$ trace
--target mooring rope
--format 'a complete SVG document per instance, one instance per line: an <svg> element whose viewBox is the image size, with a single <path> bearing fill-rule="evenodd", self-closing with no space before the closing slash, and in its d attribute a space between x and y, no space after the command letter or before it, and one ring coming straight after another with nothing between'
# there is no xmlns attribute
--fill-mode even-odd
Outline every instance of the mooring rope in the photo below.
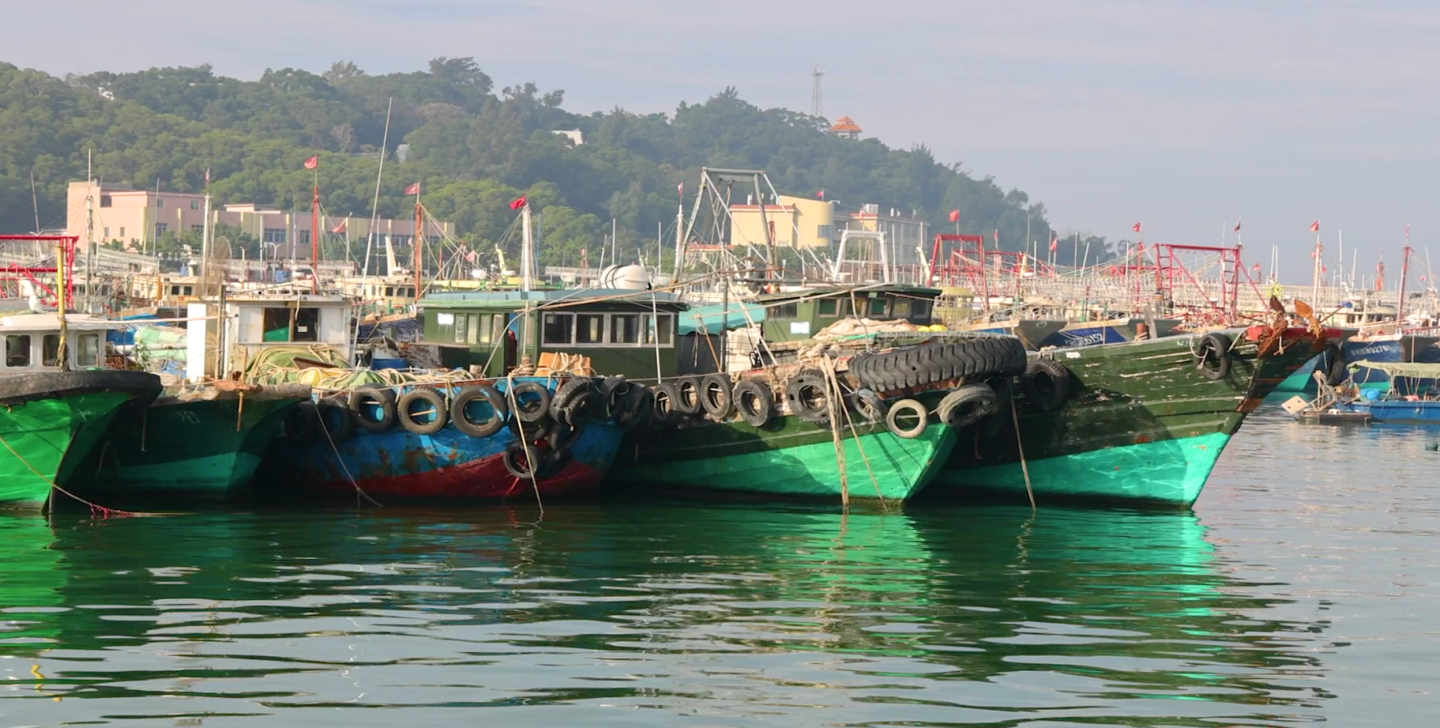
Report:
<svg viewBox="0 0 1440 728"><path fill-rule="evenodd" d="M80 497L66 490L36 469L24 458L19 454L0 436L0 445L4 446L6 450L33 473L53 489L78 502L91 508L92 516L98 512L103 518L109 518L112 514L127 517L137 517L179 515L175 513L157 513L130 511L102 506Z"/></svg>
<svg viewBox="0 0 1440 728"><path fill-rule="evenodd" d="M324 433L341 468L358 497L362 497L376 507L384 507L380 503L363 490L350 472L330 432L318 405L314 409L314 410L321 429ZM349 416L348 410L344 416Z"/></svg>
<svg viewBox="0 0 1440 728"><path fill-rule="evenodd" d="M524 423L519 414L518 400L514 394L514 386L513 375L507 374L506 379L507 384L506 393L511 405L512 414L516 419L517 427L519 431L520 439L526 457L528 468L527 474L532 486L540 513L540 518L544 518L544 505L538 486L536 473L538 465L525 432Z"/></svg>
<svg viewBox="0 0 1440 728"><path fill-rule="evenodd" d="M1032 509L1033 514L1036 509L1036 504L1032 488L1031 480L1028 471L1028 466L1024 452L1023 445L1015 400L1011 396L1010 403L1012 414L1012 421L1015 429L1018 452L1026 487L1027 496Z"/></svg>

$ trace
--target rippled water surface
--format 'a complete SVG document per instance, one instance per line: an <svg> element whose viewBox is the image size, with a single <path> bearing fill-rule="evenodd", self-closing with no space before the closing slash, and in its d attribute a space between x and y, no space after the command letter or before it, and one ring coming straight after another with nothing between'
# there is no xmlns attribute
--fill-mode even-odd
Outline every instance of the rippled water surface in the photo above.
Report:
<svg viewBox="0 0 1440 728"><path fill-rule="evenodd" d="M646 501L589 505L501 508L207 514L98 521L0 516L0 725L365 726L479 725L880 726L1019 726L1440 725L1440 517L1437 508L1440 431L1307 429L1262 411L1232 444L1193 513L1162 513L943 506L890 514Z"/></svg>

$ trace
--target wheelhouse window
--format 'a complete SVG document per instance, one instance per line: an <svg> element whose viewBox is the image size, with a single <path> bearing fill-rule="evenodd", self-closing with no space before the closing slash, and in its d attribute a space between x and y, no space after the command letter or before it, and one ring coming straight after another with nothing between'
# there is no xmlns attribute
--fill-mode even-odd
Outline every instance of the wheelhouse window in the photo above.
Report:
<svg viewBox="0 0 1440 728"><path fill-rule="evenodd" d="M16 334L5 336L6 366L13 368L27 368L31 366L31 337L27 334Z"/></svg>
<svg viewBox="0 0 1440 728"><path fill-rule="evenodd" d="M545 313L542 318L542 344L557 345L569 345L575 342L575 315L568 313Z"/></svg>
<svg viewBox="0 0 1440 728"><path fill-rule="evenodd" d="M85 333L79 335L76 340L76 361L79 366L96 366L100 364L100 335L95 333Z"/></svg>
<svg viewBox="0 0 1440 728"><path fill-rule="evenodd" d="M776 319L793 319L798 318L798 304L794 303L789 303L776 306L772 309L771 316Z"/></svg>
<svg viewBox="0 0 1440 728"><path fill-rule="evenodd" d="M883 297L869 298L869 307L868 316L876 318L882 318L886 316L888 307L888 300Z"/></svg>
<svg viewBox="0 0 1440 728"><path fill-rule="evenodd" d="M610 344L638 344L640 340L640 314L612 314L610 324Z"/></svg>
<svg viewBox="0 0 1440 728"><path fill-rule="evenodd" d="M314 307L306 307L296 310L286 307L268 307L262 310L262 342L319 342L319 309Z"/></svg>
<svg viewBox="0 0 1440 728"><path fill-rule="evenodd" d="M472 343L472 339L470 335L470 320L472 317L470 314L458 313L453 316L454 330L454 339L455 343Z"/></svg>
<svg viewBox="0 0 1440 728"><path fill-rule="evenodd" d="M912 301L910 319L922 319L929 320L931 313L931 302L927 300L918 300Z"/></svg>
<svg viewBox="0 0 1440 728"><path fill-rule="evenodd" d="M42 366L47 367L59 367L60 334L45 334L42 339Z"/></svg>
<svg viewBox="0 0 1440 728"><path fill-rule="evenodd" d="M818 301L819 316L835 316L838 312L838 300L833 298L823 298Z"/></svg>
<svg viewBox="0 0 1440 728"><path fill-rule="evenodd" d="M605 343L605 314L576 314L576 329L575 344L580 345L599 345Z"/></svg>
<svg viewBox="0 0 1440 728"><path fill-rule="evenodd" d="M645 329L645 338L643 345L669 347L673 342L674 318L673 314L659 314L658 318L650 313L642 316Z"/></svg>
<svg viewBox="0 0 1440 728"><path fill-rule="evenodd" d="M319 338L319 309L313 307L299 308L296 314L294 332L292 336L292 341L301 342L317 342Z"/></svg>
<svg viewBox="0 0 1440 728"><path fill-rule="evenodd" d="M910 299L898 298L894 300L892 307L892 315L897 318L909 318L911 311L911 303Z"/></svg>

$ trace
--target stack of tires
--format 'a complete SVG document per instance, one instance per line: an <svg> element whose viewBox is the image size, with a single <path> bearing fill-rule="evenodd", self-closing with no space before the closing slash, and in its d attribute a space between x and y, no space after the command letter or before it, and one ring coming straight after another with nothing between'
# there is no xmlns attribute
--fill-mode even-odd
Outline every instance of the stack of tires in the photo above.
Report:
<svg viewBox="0 0 1440 728"><path fill-rule="evenodd" d="M1010 377L1022 374L1027 367L1026 350L1018 338L1006 336L985 336L948 341L938 341L874 353L861 354L851 359L850 370L862 387L881 393L900 391L960 378L975 380L997 375Z"/></svg>

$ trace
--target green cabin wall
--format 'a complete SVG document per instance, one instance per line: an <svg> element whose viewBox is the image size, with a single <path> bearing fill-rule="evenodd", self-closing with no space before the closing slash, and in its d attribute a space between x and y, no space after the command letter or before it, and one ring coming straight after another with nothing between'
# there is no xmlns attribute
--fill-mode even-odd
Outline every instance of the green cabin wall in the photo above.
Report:
<svg viewBox="0 0 1440 728"><path fill-rule="evenodd" d="M902 318L916 325L930 325L933 320L934 299L939 290L915 288L902 290L875 290L838 292L832 296L825 296L787 303L783 298L773 297L763 301L767 308L766 319L761 325L764 338L772 343L808 340L821 330L849 316L852 308L858 309L860 316L880 320L894 320ZM903 316L895 316L893 312L896 300L908 302L911 312ZM884 301L884 314L871 308L873 300ZM837 303L832 307L822 307L822 301L833 300ZM792 324L809 323L808 328L792 329ZM923 303L923 310L916 310L916 303ZM789 307L793 307L795 315L790 315Z"/></svg>

